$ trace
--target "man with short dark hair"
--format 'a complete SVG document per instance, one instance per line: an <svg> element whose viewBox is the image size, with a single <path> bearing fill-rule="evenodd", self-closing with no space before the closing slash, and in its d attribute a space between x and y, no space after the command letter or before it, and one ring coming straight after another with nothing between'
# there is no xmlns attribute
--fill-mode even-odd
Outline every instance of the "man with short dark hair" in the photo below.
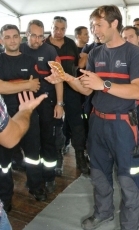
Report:
<svg viewBox="0 0 139 230"><path fill-rule="evenodd" d="M133 21L133 26L138 28L139 30L139 18L135 18Z"/></svg>
<svg viewBox="0 0 139 230"><path fill-rule="evenodd" d="M54 61L59 60L57 53L53 46L49 45L50 44L43 43L44 37L44 27L43 23L39 20L31 20L28 24L26 34L27 38L27 42L21 44L20 49L22 53L27 54L31 56L35 59L37 64L36 69L39 75L40 85L41 85L40 89L37 93L38 96L43 93L47 93L49 95L48 100L43 101L38 107L37 109L39 116L40 129L41 145L40 154L41 152L40 160L42 164L43 178L47 192L50 193L54 192L55 188L55 170L57 163L56 140L56 120L60 121L60 120L63 115L63 84L61 83L54 86L45 81L44 78L50 74L50 68L47 61ZM33 158L33 156L30 157Z"/></svg>
<svg viewBox="0 0 139 230"><path fill-rule="evenodd" d="M122 28L121 33L121 34L125 41L127 41L133 44L138 46L139 44L139 29L137 27L131 26L126 26Z"/></svg>
<svg viewBox="0 0 139 230"><path fill-rule="evenodd" d="M12 118L18 110L19 104L17 93L24 90L37 92L40 88L40 84L38 78L38 74L35 69L35 60L31 57L25 54L21 54L19 50L20 43L21 41L19 29L15 25L7 24L1 28L1 38L6 52L0 54L0 84L4 86L0 88L0 92L3 96L8 109L8 112ZM12 197L13 193L13 187L14 187L11 168L11 159L14 148L10 150L0 145L0 198L4 204L4 208L7 212L11 210ZM40 149L39 123L37 112L38 111L34 110L31 117L30 127L28 131L22 140L21 139L20 145L24 151L25 155L25 159L28 159L31 154L39 161ZM31 161L30 164L26 164L26 169L27 181L30 193L38 200L45 200L46 196L45 192L41 188L42 178L42 174L41 169L39 165L34 166ZM31 79L34 77L35 79Z"/></svg>
<svg viewBox="0 0 139 230"><path fill-rule="evenodd" d="M122 198L120 208L120 220L121 230L137 230L139 222L139 155L137 116L135 106L135 100L139 99L139 67L138 63L139 57L139 47L124 41L120 34L122 27L122 16L117 6L113 5L103 5L94 10L90 16L90 21L96 35L104 45L94 48L89 54L86 70L80 70L84 75L75 81L74 78L65 73L65 75L68 79L67 83L78 92L88 95L94 91L94 95L92 99L92 103L94 107L89 121L88 152L90 157L91 177L94 188L94 208L93 215L85 219L82 224L82 228L85 230L91 230L96 229L101 226L106 222L113 220L114 217L113 190L113 171L114 161L117 166L118 179L121 189ZM51 70L56 74L51 76L55 79L57 73L55 69ZM60 78L60 74L58 74L57 78L53 83L58 82L58 75ZM45 80L52 80L51 77Z"/></svg>
<svg viewBox="0 0 139 230"><path fill-rule="evenodd" d="M75 150L76 162L77 166L80 170L82 173L86 174L88 173L88 169L86 161L84 154L85 138L85 132L84 127L83 120L81 117L82 111L81 104L80 93L76 92L69 87L65 82L64 84L64 101L65 105L64 108L65 112L65 116L68 122L71 129L71 143ZM78 64L78 59L79 57L77 48L75 42L71 39L65 36L66 31L67 27L67 21L65 17L59 16L55 16L52 23L51 30L51 34L47 37L46 42L47 43L54 46L59 56L62 65L64 70L68 73L76 77L76 72ZM61 154L62 156L62 152L61 150Z"/></svg>
<svg viewBox="0 0 139 230"><path fill-rule="evenodd" d="M79 55L81 52L83 47L88 43L89 39L89 33L87 27L83 26L78 26L80 27L76 27L74 30L75 43L76 43L78 49Z"/></svg>

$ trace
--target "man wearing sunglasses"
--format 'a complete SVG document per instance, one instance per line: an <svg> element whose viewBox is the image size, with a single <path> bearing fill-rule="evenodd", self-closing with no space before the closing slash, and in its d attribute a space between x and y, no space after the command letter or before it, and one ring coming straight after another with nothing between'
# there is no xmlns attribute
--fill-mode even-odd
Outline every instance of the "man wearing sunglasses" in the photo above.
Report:
<svg viewBox="0 0 139 230"><path fill-rule="evenodd" d="M84 127L83 120L81 117L82 111L81 106L82 108L80 93L76 92L70 87L65 82L64 85L64 101L65 105L64 107L65 113L65 117L67 120L71 129L71 138L72 146L73 146L75 150L77 168L78 167L82 173L86 174L88 173L88 169L86 161L84 154L85 140L85 132ZM65 72L66 72L76 77L76 72L78 64L78 51L75 42L71 39L65 36L66 31L67 27L67 22L66 18L59 16L55 16L52 23L50 36L46 39L46 43L50 44L54 46L58 54Z"/></svg>

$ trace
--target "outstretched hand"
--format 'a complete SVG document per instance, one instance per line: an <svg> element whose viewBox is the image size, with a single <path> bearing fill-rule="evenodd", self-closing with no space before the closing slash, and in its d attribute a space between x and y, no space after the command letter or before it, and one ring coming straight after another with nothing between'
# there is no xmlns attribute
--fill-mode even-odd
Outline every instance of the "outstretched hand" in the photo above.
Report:
<svg viewBox="0 0 139 230"><path fill-rule="evenodd" d="M31 110L31 111L35 109L42 101L43 100L48 97L46 94L43 94L36 98L34 98L34 96L32 92L29 92L29 96L28 97L27 92L23 91L23 97L21 93L18 93L19 103L20 101L19 111L27 110Z"/></svg>

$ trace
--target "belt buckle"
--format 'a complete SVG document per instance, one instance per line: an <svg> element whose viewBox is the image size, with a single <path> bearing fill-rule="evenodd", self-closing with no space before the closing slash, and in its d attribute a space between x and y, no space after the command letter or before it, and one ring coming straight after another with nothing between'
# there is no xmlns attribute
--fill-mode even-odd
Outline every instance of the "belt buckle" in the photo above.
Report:
<svg viewBox="0 0 139 230"><path fill-rule="evenodd" d="M100 112L100 117L104 119L105 119L105 115L107 114Z"/></svg>

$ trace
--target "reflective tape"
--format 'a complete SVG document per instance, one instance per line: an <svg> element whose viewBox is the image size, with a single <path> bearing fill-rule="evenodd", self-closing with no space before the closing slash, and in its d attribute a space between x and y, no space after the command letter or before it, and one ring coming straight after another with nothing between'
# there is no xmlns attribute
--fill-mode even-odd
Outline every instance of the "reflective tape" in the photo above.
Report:
<svg viewBox="0 0 139 230"><path fill-rule="evenodd" d="M88 114L81 114L81 118L84 119L85 118L86 120L88 116L86 115Z"/></svg>
<svg viewBox="0 0 139 230"><path fill-rule="evenodd" d="M84 114L85 119L87 119L88 115L87 117L87 114Z"/></svg>
<svg viewBox="0 0 139 230"><path fill-rule="evenodd" d="M130 169L130 173L131 175L135 175L135 174L139 173L139 167L135 167L137 168L132 168Z"/></svg>
<svg viewBox="0 0 139 230"><path fill-rule="evenodd" d="M0 167L1 168L3 173L8 173L8 172L11 167L12 163L8 163L10 164L5 168L2 168L1 164Z"/></svg>
<svg viewBox="0 0 139 230"><path fill-rule="evenodd" d="M45 161L42 157L41 162L44 166L48 168L55 167L57 163L57 161L51 162L49 162Z"/></svg>
<svg viewBox="0 0 139 230"><path fill-rule="evenodd" d="M34 160L26 157L24 159L25 162L33 165L39 165L39 164L41 161L40 157L38 160Z"/></svg>

